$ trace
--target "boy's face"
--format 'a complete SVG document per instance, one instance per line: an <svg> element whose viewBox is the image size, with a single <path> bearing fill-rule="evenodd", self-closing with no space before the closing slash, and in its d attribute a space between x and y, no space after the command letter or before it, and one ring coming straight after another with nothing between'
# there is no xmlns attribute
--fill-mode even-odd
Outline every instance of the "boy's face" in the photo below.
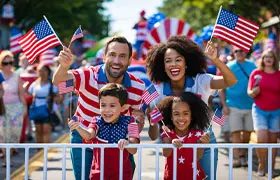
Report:
<svg viewBox="0 0 280 180"><path fill-rule="evenodd" d="M122 111L123 110L118 98L113 96L101 96L100 103L100 111L101 115L105 121L105 122L109 123L117 121Z"/></svg>

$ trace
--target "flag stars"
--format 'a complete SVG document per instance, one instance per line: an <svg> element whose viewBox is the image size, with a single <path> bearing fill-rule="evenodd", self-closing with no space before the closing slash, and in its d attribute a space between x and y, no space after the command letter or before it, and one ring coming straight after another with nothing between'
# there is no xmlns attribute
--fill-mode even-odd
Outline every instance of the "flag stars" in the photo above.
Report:
<svg viewBox="0 0 280 180"><path fill-rule="evenodd" d="M188 134L188 138L191 138L193 134L191 132Z"/></svg>
<svg viewBox="0 0 280 180"><path fill-rule="evenodd" d="M202 136L202 133L198 131L199 132L196 132L195 136L198 137Z"/></svg>
<svg viewBox="0 0 280 180"><path fill-rule="evenodd" d="M184 164L184 160L186 159L181 156L178 160L179 160L179 164Z"/></svg>

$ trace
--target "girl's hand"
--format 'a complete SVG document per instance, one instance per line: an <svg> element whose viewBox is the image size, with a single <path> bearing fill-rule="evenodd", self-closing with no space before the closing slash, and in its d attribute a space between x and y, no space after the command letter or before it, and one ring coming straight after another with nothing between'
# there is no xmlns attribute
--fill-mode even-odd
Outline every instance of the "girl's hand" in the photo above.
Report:
<svg viewBox="0 0 280 180"><path fill-rule="evenodd" d="M206 144L210 142L210 137L209 133L204 133L204 134L198 141L201 143Z"/></svg>
<svg viewBox="0 0 280 180"><path fill-rule="evenodd" d="M128 145L129 143L129 141L125 139L120 139L118 142L118 146L120 150L124 150L124 147Z"/></svg>
<svg viewBox="0 0 280 180"><path fill-rule="evenodd" d="M70 120L68 123L68 127L69 125L70 130L74 130L79 128L80 126L79 127L80 123L78 122L73 121L75 120ZM68 120L69 120L69 119L68 118Z"/></svg>
<svg viewBox="0 0 280 180"><path fill-rule="evenodd" d="M178 139L174 139L173 138L172 143L176 148L178 148L182 147L182 142Z"/></svg>
<svg viewBox="0 0 280 180"><path fill-rule="evenodd" d="M259 86L257 86L252 89L253 93L254 98L255 97L260 93L260 89Z"/></svg>
<svg viewBox="0 0 280 180"><path fill-rule="evenodd" d="M222 110L223 114L228 116L230 114L230 110L228 106L223 106Z"/></svg>
<svg viewBox="0 0 280 180"><path fill-rule="evenodd" d="M218 49L217 49L212 41L208 41L207 45L205 49L205 54L212 60L214 60L218 58Z"/></svg>

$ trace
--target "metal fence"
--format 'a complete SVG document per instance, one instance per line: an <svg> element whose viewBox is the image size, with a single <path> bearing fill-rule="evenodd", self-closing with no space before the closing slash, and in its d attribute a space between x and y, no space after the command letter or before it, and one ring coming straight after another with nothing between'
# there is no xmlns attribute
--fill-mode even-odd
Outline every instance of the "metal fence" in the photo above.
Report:
<svg viewBox="0 0 280 180"><path fill-rule="evenodd" d="M82 180L84 180L85 168L85 148L101 148L101 168L100 179L103 180L104 170L104 148L117 148L117 144L0 144L0 148L6 148L6 165L6 179L9 180L10 178L10 148L21 148L25 149L25 175L24 179L28 180L29 156L29 150L33 148L44 148L43 180L47 180L47 156L49 148L61 148L63 153L62 158L62 179L66 180L66 149L71 148L82 148ZM248 179L252 180L252 163L253 149L260 148L268 148L268 179L272 179L272 148L280 148L280 144L184 144L182 148L193 148L193 162L197 162L197 148L211 148L211 175L210 179L214 179L214 148L222 148L229 149L229 180L233 179L233 148L244 148L248 149ZM156 168L155 175L157 180L159 179L159 153L161 150L161 148L171 148L176 149L172 144L130 144L125 148L137 148L138 164L137 163L138 174L137 179L141 180L142 154L142 149L145 148L156 149ZM173 179L176 180L177 154L176 150L173 153ZM120 155L119 178L121 180L123 179L123 151L120 151ZM196 180L196 173L197 167L196 163L193 163L193 179Z"/></svg>

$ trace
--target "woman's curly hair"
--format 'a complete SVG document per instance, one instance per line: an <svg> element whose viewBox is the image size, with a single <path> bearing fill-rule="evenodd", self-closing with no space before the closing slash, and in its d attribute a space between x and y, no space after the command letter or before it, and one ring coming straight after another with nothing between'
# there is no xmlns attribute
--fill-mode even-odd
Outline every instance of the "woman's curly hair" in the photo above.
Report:
<svg viewBox="0 0 280 180"><path fill-rule="evenodd" d="M170 79L165 71L164 66L164 56L167 49L173 49L176 51L185 58L186 62L187 69L186 72L186 76L193 77L200 73L205 73L207 65L206 58L200 47L194 42L190 39L183 35L178 35L176 36L172 36L169 38L165 44L160 44L155 46L151 49L149 51L147 55L146 63L148 75L150 77L151 81L155 83L162 82L168 82Z"/></svg>
<svg viewBox="0 0 280 180"><path fill-rule="evenodd" d="M170 129L174 129L175 127L172 120L172 107L173 103L183 102L187 103L190 107L191 113L191 121L189 129L198 129L203 130L207 128L210 124L210 108L204 102L201 98L190 92L185 92L180 96L178 97L168 96L162 99L158 105L158 107L164 118L163 120L164 124L170 128Z"/></svg>

